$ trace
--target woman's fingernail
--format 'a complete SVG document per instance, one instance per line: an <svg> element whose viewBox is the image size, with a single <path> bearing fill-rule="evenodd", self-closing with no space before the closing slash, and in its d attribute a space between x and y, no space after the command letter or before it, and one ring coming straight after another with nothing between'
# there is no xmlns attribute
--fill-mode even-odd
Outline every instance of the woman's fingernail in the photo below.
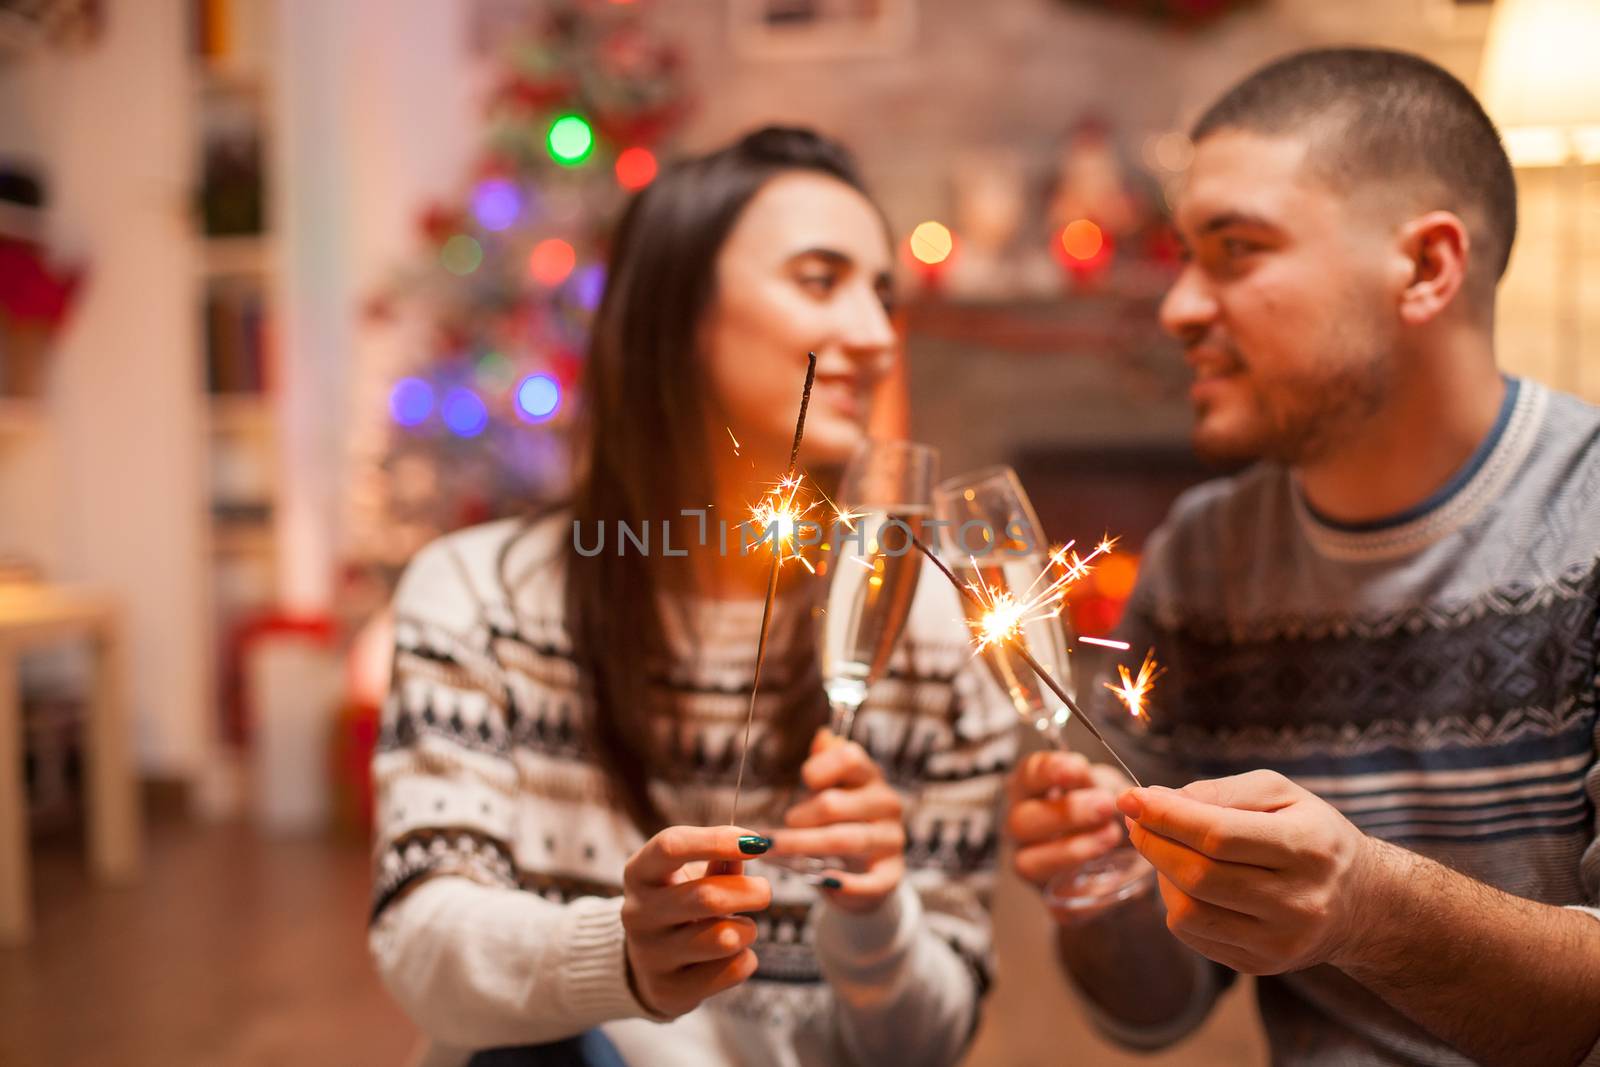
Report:
<svg viewBox="0 0 1600 1067"><path fill-rule="evenodd" d="M738 846L741 852L748 855L758 855L766 852L772 847L772 841L768 837L757 835L744 835L738 838Z"/></svg>
<svg viewBox="0 0 1600 1067"><path fill-rule="evenodd" d="M1119 796L1116 803L1119 810L1124 814L1134 819L1140 818L1143 813L1143 806L1137 790L1128 790Z"/></svg>
<svg viewBox="0 0 1600 1067"><path fill-rule="evenodd" d="M832 876L828 876L821 879L820 884L822 887L835 890L842 889L842 882L838 879Z"/></svg>

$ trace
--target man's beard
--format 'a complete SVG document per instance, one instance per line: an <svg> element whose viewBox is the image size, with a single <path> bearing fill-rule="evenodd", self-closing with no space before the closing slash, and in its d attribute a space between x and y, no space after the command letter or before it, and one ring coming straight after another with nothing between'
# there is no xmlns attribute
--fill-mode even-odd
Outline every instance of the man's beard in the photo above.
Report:
<svg viewBox="0 0 1600 1067"><path fill-rule="evenodd" d="M1226 347L1245 376L1246 401L1251 411L1241 432L1206 434L1204 413L1197 419L1192 445L1203 460L1222 466L1263 459L1294 467L1313 463L1335 452L1365 422L1382 407L1388 392L1388 367L1382 356L1369 355L1356 362L1328 367L1318 367L1262 381L1232 345Z"/></svg>

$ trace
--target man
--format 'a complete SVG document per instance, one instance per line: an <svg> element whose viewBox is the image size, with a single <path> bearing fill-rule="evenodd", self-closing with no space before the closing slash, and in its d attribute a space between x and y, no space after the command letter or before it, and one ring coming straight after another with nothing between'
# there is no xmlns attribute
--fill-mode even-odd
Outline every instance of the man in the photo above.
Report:
<svg viewBox="0 0 1600 1067"><path fill-rule="evenodd" d="M1342 49L1296 54L1253 75L1217 102L1194 126L1195 155L1174 218L1191 257L1161 309L1194 371L1195 445L1208 456L1261 463L1185 494L1149 545L1123 630L1138 652L1150 643L1167 669L1149 709L1150 732L1126 737L1156 780L1192 785L1121 791L1114 775L1077 755L1035 754L1015 772L1009 821L1019 873L1039 885L1114 846L1123 830L1156 871L1158 890L1059 930L1061 957L1107 1030L1133 1044L1169 1043L1199 1022L1232 972L1254 973L1274 1064L1600 1064L1600 847L1597 843L1597 648L1600 644L1600 410L1495 369L1494 295L1513 243L1516 209L1513 174L1494 128L1465 86L1423 59L1382 50Z"/></svg>

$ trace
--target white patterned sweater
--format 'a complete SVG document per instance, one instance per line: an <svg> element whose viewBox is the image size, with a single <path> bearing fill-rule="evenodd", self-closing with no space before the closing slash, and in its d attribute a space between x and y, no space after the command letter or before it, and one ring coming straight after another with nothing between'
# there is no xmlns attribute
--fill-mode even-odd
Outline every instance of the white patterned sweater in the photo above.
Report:
<svg viewBox="0 0 1600 1067"><path fill-rule="evenodd" d="M559 515L532 525L506 521L451 534L418 553L396 590L396 670L373 766L377 796L376 882L370 945L384 983L432 1042L427 1065L462 1064L474 1049L554 1041L597 1027L633 1065L953 1064L974 1031L990 968L989 903L1002 779L1015 759L1015 715L972 658L956 595L937 574L925 572L888 675L874 687L853 731L905 797L908 876L891 901L865 917L830 906L802 879L760 862L746 868L773 881L773 904L758 916L755 977L670 1023L652 1018L631 994L625 975L620 917L621 870L644 836L606 800L602 774L586 752L583 703L560 609L572 522ZM716 826L727 819L742 737L761 603L701 601L693 608L696 642L674 627L675 675L667 681L682 723L662 736L696 772L691 784L651 783L652 794L671 823ZM740 822L757 829L780 825L783 798L747 779ZM768 663L779 662L802 611L776 612ZM762 687L751 743L757 752L777 700Z"/></svg>

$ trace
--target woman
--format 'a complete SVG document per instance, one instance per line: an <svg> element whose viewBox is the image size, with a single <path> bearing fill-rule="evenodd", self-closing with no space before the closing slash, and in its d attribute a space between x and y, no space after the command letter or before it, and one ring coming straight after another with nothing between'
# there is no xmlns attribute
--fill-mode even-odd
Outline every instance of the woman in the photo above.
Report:
<svg viewBox="0 0 1600 1067"><path fill-rule="evenodd" d="M892 359L887 228L842 149L806 130L768 129L664 171L631 205L618 230L587 364L584 461L570 509L531 523L500 523L459 532L420 552L398 588L396 671L375 766L380 827L372 948L382 977L435 1045L429 1063L466 1063L467 1050L536 1044L600 1033L628 1064L953 1064L972 1033L986 979L989 936L984 904L993 857L992 809L1013 754L1009 714L979 697L955 597L925 581L892 671L857 717L856 742L829 738L809 626L809 575L790 567L774 618L740 811L753 826L784 825L769 835L726 825L737 772L767 565L761 556L719 551L718 519L733 525L786 462L808 350L819 357L801 464L813 473L840 466L865 437L869 393ZM779 869L742 871L740 862L768 852L853 858L818 887ZM652 538L648 554L618 532L619 520Z"/></svg>

